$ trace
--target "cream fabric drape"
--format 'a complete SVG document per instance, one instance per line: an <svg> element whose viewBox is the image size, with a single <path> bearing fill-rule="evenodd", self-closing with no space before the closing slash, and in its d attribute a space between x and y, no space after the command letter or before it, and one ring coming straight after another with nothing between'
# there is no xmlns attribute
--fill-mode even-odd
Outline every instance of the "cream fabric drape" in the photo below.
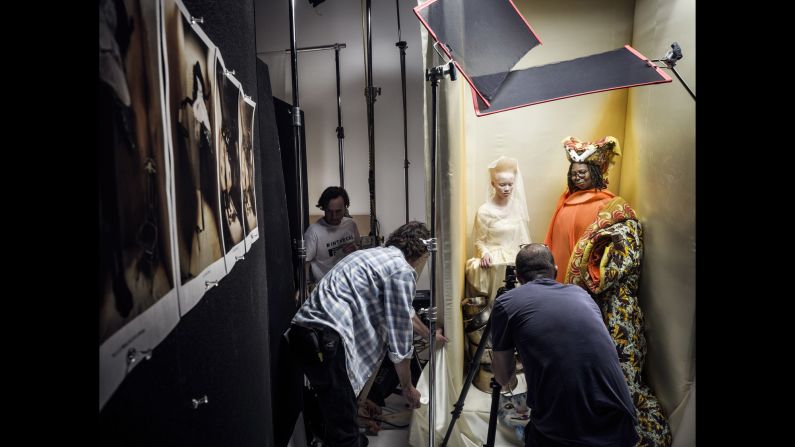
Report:
<svg viewBox="0 0 795 447"><path fill-rule="evenodd" d="M453 83L448 79L441 81L438 93L438 140L436 201L437 219L436 233L439 249L437 256L436 303L439 309L439 321L443 322L445 333L451 342L436 352L435 417L436 426L435 442L440 445L452 417L451 413L462 389L465 359L463 322L460 302L464 289L464 269L466 260L472 252L472 243L469 239L474 215L468 198L471 185L467 146L471 138L467 130L467 123L474 118L468 84L460 78ZM486 441L491 395L471 386L461 416L457 421L449 441L448 446L480 446ZM417 386L422 395L423 406L413 413L409 441L412 446L428 445L428 376L426 367ZM430 86L426 83L425 96L426 112L426 179L430 179L430 143L431 95ZM509 429L499 426L496 437L496 445L520 445ZM423 31L424 58L426 67L440 64L429 45L427 33ZM426 200L428 221L430 222L430 200ZM526 388L522 381L515 392L523 392ZM479 165L481 172L488 164L489 160ZM478 191L486 191L485 184L480 183ZM486 198L479 197L478 206ZM430 264L425 269L430 272Z"/></svg>
<svg viewBox="0 0 795 447"><path fill-rule="evenodd" d="M436 192L437 223L435 235L438 239L436 293L435 301L439 311L439 322L443 321L445 334L452 341L436 352L435 414L437 443L441 442L450 419L450 412L461 390L464 359L463 330L462 316L458 298L463 291L466 238L465 218L466 206L461 199L467 175L461 166L464 146L464 129L462 115L465 106L462 82L452 83L441 81L438 93L439 111L438 166ZM410 429L410 444L415 446L428 445L428 403L427 371L423 371L419 386L424 404L414 412ZM430 143L429 138L431 107L430 89L426 82L425 96L426 110L426 179L430 179ZM462 416L456 424L450 445L468 445L460 443L472 432L468 419ZM432 66L431 55L425 52L425 66ZM423 47L428 49L428 34L423 32ZM430 208L428 204L427 217L430 224ZM430 274L430 264L426 268Z"/></svg>
<svg viewBox="0 0 795 447"><path fill-rule="evenodd" d="M464 287L464 268L468 243L467 234L471 225L466 218L467 202L463 199L467 176L464 158L465 138L463 113L470 104L465 102L467 95L465 88L469 86L463 82L451 83L447 80L440 83L439 96L439 123L437 187L436 209L438 217L436 231L439 248L437 256L436 304L439 308L439 320L444 322L445 335L452 341L436 352L435 416L436 428L435 443L440 445L452 417L451 412L461 392L465 360L463 339L465 339L460 302ZM480 446L484 443L487 430L491 397L471 385L461 417L457 421L448 446ZM423 405L413 413L409 439L411 446L428 445L428 377L426 368L417 387L421 391ZM496 445L520 445L511 439L512 432L502 427L497 432ZM430 154L426 158L426 176L430 179ZM426 102L430 108L430 91L426 91ZM523 392L521 386L516 392ZM430 264L425 268L430 272Z"/></svg>
<svg viewBox="0 0 795 447"><path fill-rule="evenodd" d="M648 351L646 364L648 383L655 391L668 416L676 446L695 446L695 376L696 372L695 345L696 261L695 214L696 192L695 159L695 114L696 104L676 77L671 74L674 81L657 89L632 89L628 98L625 137L622 146L625 150L620 194L632 204L643 218L645 247L644 262L640 280L639 303L645 314ZM696 94L695 0L637 0L634 13L633 47L650 57L660 58L675 40L682 47L683 57L676 66L677 72Z"/></svg>

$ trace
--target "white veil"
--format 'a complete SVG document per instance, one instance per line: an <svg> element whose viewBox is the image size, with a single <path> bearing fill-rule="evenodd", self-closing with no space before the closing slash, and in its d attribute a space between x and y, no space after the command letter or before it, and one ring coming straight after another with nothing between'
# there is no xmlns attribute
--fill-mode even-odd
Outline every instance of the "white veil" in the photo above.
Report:
<svg viewBox="0 0 795 447"><path fill-rule="evenodd" d="M527 234L529 234L529 215L526 202L526 194L523 181L523 177L520 170L517 159L511 157L501 156L488 165L487 173L488 177L486 187L486 202L491 203L493 198L497 191L492 184L492 180L496 172L500 172L508 170L515 170L515 175L514 188L508 205L509 213L515 213L522 218L526 228Z"/></svg>

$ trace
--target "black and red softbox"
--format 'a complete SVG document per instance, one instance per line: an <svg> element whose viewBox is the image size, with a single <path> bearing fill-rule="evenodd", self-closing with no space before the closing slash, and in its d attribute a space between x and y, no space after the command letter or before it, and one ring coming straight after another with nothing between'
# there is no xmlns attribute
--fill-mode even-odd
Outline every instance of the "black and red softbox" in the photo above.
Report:
<svg viewBox="0 0 795 447"><path fill-rule="evenodd" d="M452 59L473 89L473 101L477 117L554 100L617 89L671 82L671 78L647 58L629 45L602 53L520 70L511 70L522 57L541 42L529 23L525 20L511 0L431 0L414 8L415 14L448 57Z"/></svg>

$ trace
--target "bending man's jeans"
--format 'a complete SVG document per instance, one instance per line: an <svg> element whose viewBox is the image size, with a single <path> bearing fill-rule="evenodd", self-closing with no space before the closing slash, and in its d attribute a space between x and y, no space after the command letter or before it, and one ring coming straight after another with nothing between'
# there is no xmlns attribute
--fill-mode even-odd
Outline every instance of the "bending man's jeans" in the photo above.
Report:
<svg viewBox="0 0 795 447"><path fill-rule="evenodd" d="M357 417L358 404L348 377L346 367L345 351L339 336L336 332L330 329L310 329L292 324L290 334L290 346L294 351L305 374L318 398L318 402L325 427L325 433L321 434L325 443L331 447L361 447Z"/></svg>

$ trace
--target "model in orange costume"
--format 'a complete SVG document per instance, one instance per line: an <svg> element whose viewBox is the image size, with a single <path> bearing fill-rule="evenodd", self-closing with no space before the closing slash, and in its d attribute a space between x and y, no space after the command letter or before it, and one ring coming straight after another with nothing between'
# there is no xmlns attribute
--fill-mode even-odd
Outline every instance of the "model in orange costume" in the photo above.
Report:
<svg viewBox="0 0 795 447"><path fill-rule="evenodd" d="M570 164L567 189L560 198L550 223L545 242L552 252L558 267L557 281L576 284L588 291L599 306L607 328L615 343L619 361L631 392L637 413L636 430L640 438L637 446L669 446L672 440L669 424L661 406L653 391L644 383L643 370L646 353L643 312L638 303L638 290L643 250L641 222L633 208L622 198L606 190L608 169L620 151L617 139L609 136L594 142L584 142L572 137L564 138L563 145Z"/></svg>

